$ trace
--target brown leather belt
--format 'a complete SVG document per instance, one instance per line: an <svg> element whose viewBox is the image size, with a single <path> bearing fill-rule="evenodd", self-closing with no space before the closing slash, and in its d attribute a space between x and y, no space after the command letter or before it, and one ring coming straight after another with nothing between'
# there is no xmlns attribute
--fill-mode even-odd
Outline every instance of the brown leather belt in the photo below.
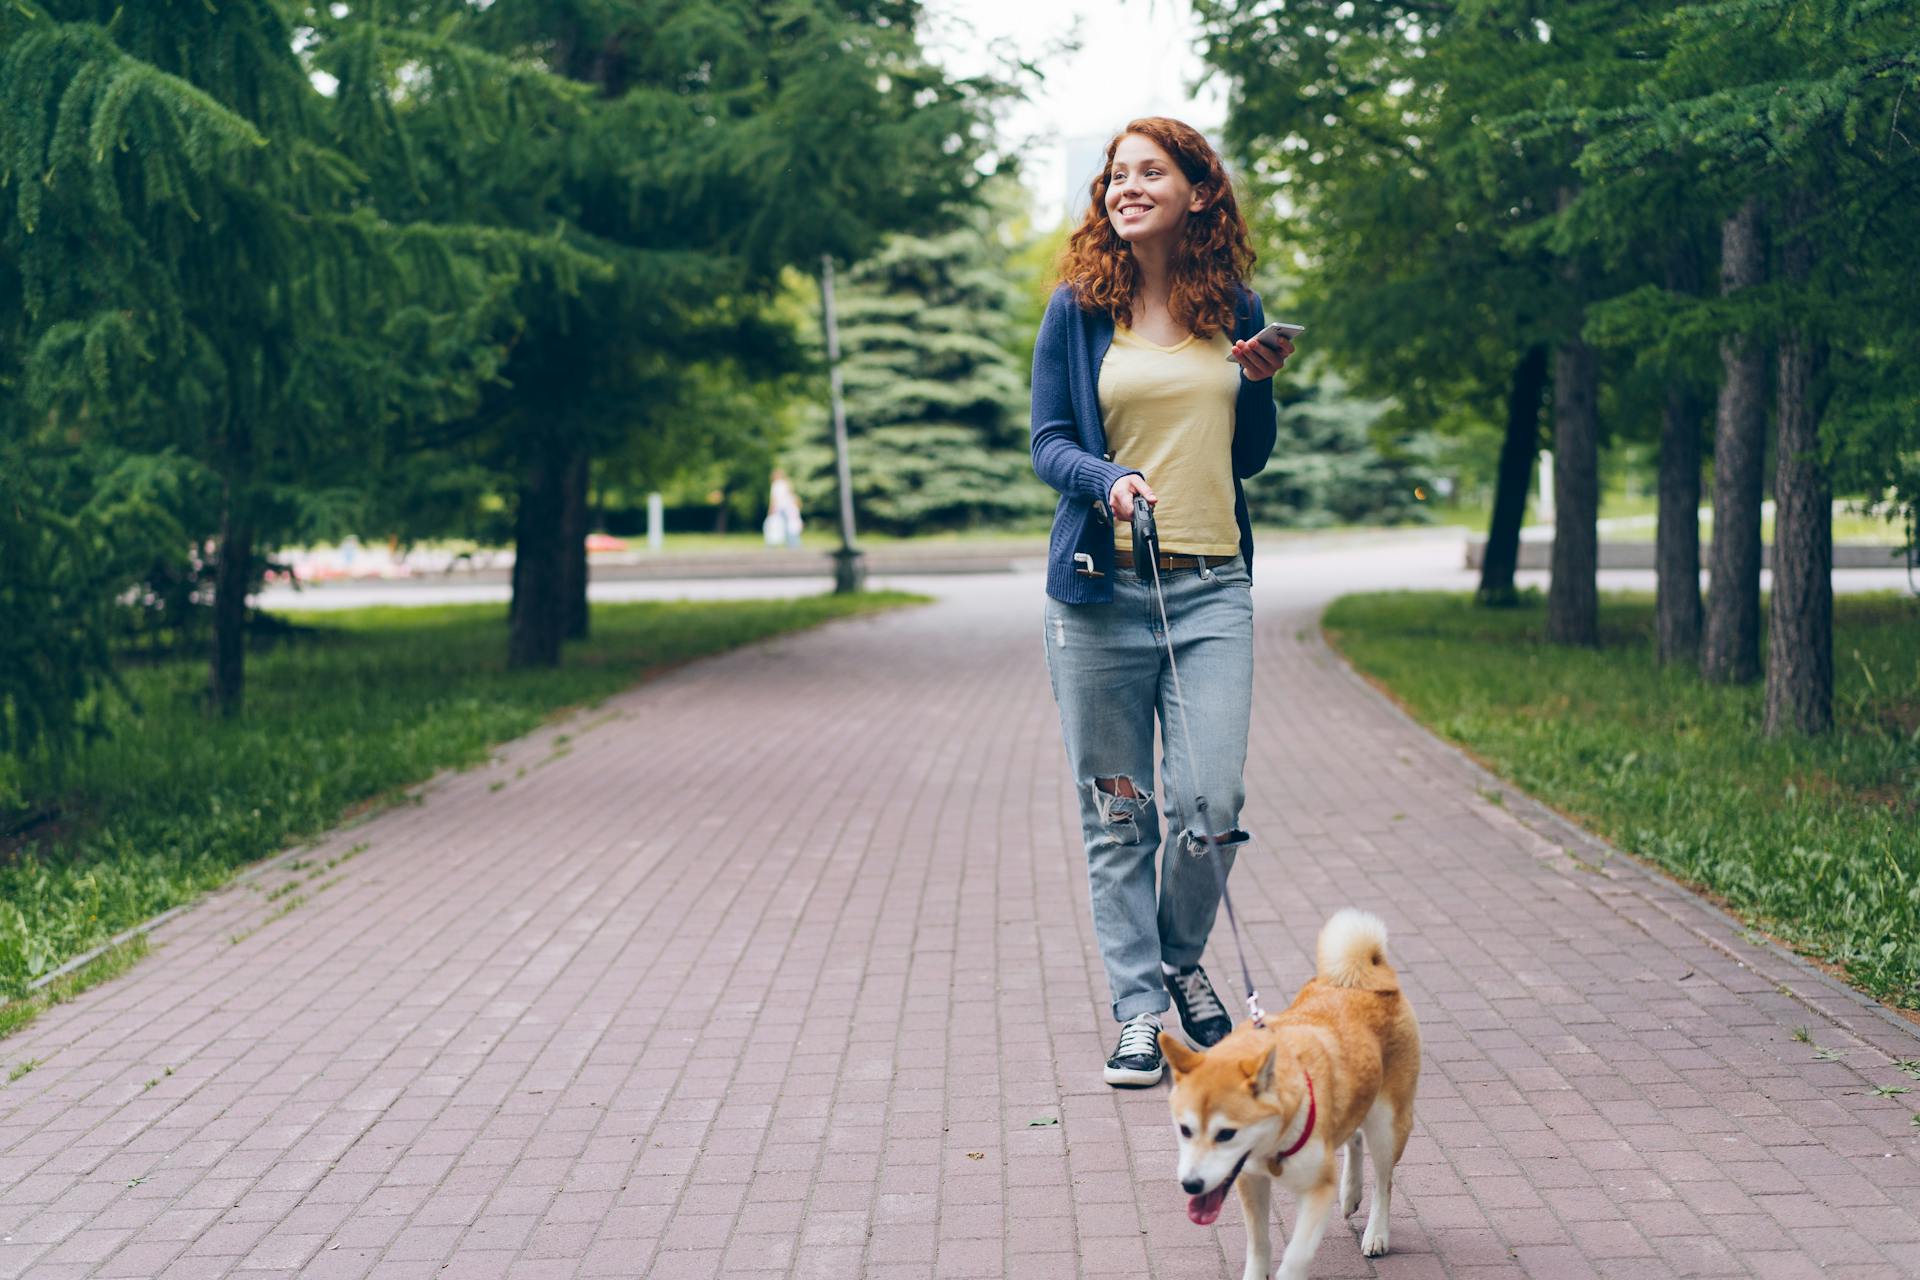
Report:
<svg viewBox="0 0 1920 1280"><path fill-rule="evenodd" d="M1201 568L1222 563L1232 557L1216 556L1209 557L1187 554L1161 552L1156 558L1159 569L1164 571ZM1131 549L1116 548L1116 567L1131 570L1134 566Z"/></svg>

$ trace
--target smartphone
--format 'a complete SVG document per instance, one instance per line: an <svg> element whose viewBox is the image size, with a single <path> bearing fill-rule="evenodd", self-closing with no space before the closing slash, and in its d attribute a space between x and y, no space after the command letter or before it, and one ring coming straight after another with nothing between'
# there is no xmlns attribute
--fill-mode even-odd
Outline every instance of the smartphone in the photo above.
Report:
<svg viewBox="0 0 1920 1280"><path fill-rule="evenodd" d="M1277 346L1276 338L1284 337L1291 342L1306 330L1303 325L1281 322L1269 323L1250 340L1264 342L1270 346ZM1230 362L1239 362L1230 354L1227 358Z"/></svg>

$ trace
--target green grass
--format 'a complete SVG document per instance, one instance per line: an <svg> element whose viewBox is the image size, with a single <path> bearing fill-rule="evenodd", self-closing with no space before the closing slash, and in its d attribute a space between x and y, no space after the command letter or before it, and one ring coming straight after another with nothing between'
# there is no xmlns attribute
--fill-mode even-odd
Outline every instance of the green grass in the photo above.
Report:
<svg viewBox="0 0 1920 1280"><path fill-rule="evenodd" d="M202 708L205 667L198 658L130 668L125 674L140 711L118 704L109 711L108 736L81 749L56 789L45 769L0 756L0 796L14 789L58 813L30 845L0 848L0 995L17 998L0 1010L0 1035L34 979L129 927L224 883L239 868L335 826L348 814L400 798L402 789L444 768L480 764L493 745L525 733L559 709L595 702L662 668L837 617L911 603L919 597L878 592L765 601L596 604L591 639L570 646L559 670L507 673L503 605L368 609L302 617L300 628L249 656L246 713L232 722L209 719Z"/></svg>
<svg viewBox="0 0 1920 1280"><path fill-rule="evenodd" d="M1896 595L1844 598L1836 603L1836 731L1820 740L1762 737L1762 689L1707 686L1690 670L1659 670L1651 654L1652 605L1644 596L1607 596L1602 607L1604 646L1595 652L1554 647L1543 642L1543 608L1536 597L1515 610L1481 610L1457 594L1390 593L1346 597L1330 607L1323 622L1330 642L1433 729L1467 749L1512 782L1620 846L1721 898L1745 920L1846 973L1851 980L1890 1004L1920 1010L1920 601Z"/></svg>
<svg viewBox="0 0 1920 1280"><path fill-rule="evenodd" d="M1832 518L1832 540L1837 545L1878 545L1895 547L1905 544L1906 525L1881 516L1871 516L1852 511L1836 511ZM1643 523L1602 532L1602 541L1651 543L1657 539L1657 524ZM1769 514L1762 519L1762 541L1769 545L1773 542L1774 520ZM1699 522L1699 536L1703 542L1711 542L1712 520L1704 515Z"/></svg>
<svg viewBox="0 0 1920 1280"><path fill-rule="evenodd" d="M38 990L0 1005L0 1039L19 1030L47 1009L71 1000L84 991L120 975L148 953L149 943L145 934L137 934L124 942L107 949L86 964L45 984ZM16 1080L39 1065L37 1060L28 1060L15 1068L9 1079Z"/></svg>
<svg viewBox="0 0 1920 1280"><path fill-rule="evenodd" d="M1637 522L1601 530L1601 540L1607 542L1654 542L1657 535L1657 501L1654 497L1611 493L1602 496L1599 520L1629 520L1637 518ZM1841 508L1832 517L1832 539L1837 544L1901 546L1907 537L1905 525L1882 516L1872 516ZM1438 505L1432 509L1436 524L1459 526L1480 539L1486 537L1491 517L1490 505ZM1551 520L1543 519L1534 504L1530 503L1526 517L1528 525L1551 524ZM1762 522L1762 541L1770 545L1773 539L1773 518L1767 515ZM1703 515L1699 528L1701 540L1711 541L1712 520Z"/></svg>

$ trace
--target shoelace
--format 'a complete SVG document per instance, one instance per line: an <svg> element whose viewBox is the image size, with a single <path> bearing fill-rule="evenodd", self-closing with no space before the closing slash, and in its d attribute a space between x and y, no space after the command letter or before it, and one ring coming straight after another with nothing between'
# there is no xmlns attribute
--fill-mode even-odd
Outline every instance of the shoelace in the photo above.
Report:
<svg viewBox="0 0 1920 1280"><path fill-rule="evenodd" d="M1189 973L1177 973L1175 977L1190 1013L1196 1021L1203 1022L1226 1016L1226 1011L1217 998L1202 969L1197 967Z"/></svg>
<svg viewBox="0 0 1920 1280"><path fill-rule="evenodd" d="M1157 1054L1157 1035L1161 1029L1158 1023L1148 1015L1140 1015L1126 1022L1123 1027L1115 1054L1116 1059L1134 1056L1151 1056Z"/></svg>

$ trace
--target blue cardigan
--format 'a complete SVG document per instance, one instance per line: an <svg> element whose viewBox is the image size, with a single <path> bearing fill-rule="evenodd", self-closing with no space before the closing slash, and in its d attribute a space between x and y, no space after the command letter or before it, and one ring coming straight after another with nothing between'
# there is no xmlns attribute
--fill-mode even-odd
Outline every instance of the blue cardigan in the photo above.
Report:
<svg viewBox="0 0 1920 1280"><path fill-rule="evenodd" d="M1105 502L1115 481L1138 471L1114 464L1108 451L1097 396L1100 369L1115 332L1109 315L1080 309L1068 285L1059 286L1050 300L1036 342L1032 380L1032 457L1035 474L1061 494L1051 530L1046 594L1065 603L1103 603L1112 600L1115 542ZM1254 549L1242 480L1263 470L1276 440L1276 416L1271 379L1255 381L1242 377L1236 404L1232 456L1236 515L1242 552L1250 571ZM1252 290L1243 288L1233 331L1235 341L1251 337L1266 325L1260 299ZM1089 553L1100 578L1076 573L1075 553Z"/></svg>

